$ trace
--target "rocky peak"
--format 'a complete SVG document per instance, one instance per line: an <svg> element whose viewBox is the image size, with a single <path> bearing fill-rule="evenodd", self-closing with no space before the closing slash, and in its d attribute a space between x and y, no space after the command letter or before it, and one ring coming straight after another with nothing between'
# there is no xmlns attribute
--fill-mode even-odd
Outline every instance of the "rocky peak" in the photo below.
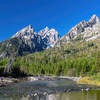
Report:
<svg viewBox="0 0 100 100"><path fill-rule="evenodd" d="M49 31L49 28L46 26L47 27L43 30L48 31Z"/></svg>
<svg viewBox="0 0 100 100"><path fill-rule="evenodd" d="M51 28L53 29L49 29L47 26L45 29L41 30L38 34L41 36L45 43L46 44L49 46L53 47L55 44L60 38L59 34L58 33L55 29Z"/></svg>
<svg viewBox="0 0 100 100"><path fill-rule="evenodd" d="M82 36L80 37L87 39L85 38L90 38L91 37L97 33L99 33L100 31L100 23L99 18L95 15L94 14L88 22L84 21L81 22L74 27L63 37L62 36L62 40L67 41L69 41L76 38L80 35Z"/></svg>
<svg viewBox="0 0 100 100"><path fill-rule="evenodd" d="M9 57L13 57L26 55L32 53L39 51L41 51L54 46L60 38L59 34L58 33L55 29L50 29L47 27L39 32L38 35L35 31L34 33L34 27L33 29L32 25L30 25L26 27L19 31L8 40L1 43L0 46L1 47L0 50L0 58L5 59L3 58ZM4 48L5 50L2 49Z"/></svg>
<svg viewBox="0 0 100 100"><path fill-rule="evenodd" d="M99 22L100 22L99 18L95 15L93 15L89 21L88 23L93 25L94 24L95 24Z"/></svg>
<svg viewBox="0 0 100 100"><path fill-rule="evenodd" d="M68 32L69 38L69 39L76 38L78 34L82 33L84 30L84 28L87 28L89 26L88 23L89 22L83 21L81 22L74 27Z"/></svg>
<svg viewBox="0 0 100 100"><path fill-rule="evenodd" d="M22 38L29 39L33 37L34 33L35 33L32 25L30 25L26 27L19 31L13 36L11 37L13 38L17 37L18 38Z"/></svg>
<svg viewBox="0 0 100 100"><path fill-rule="evenodd" d="M58 33L55 29L51 28L53 29L50 29L47 27L39 32L38 35L35 31L34 33L34 27L33 29L32 25L30 25L26 27L19 31L13 36L11 37L14 38L18 38L25 42L25 44L30 44L31 42L31 45L34 40L34 43L37 42L41 44L41 43L45 45L45 48L47 45L47 49L49 47L53 47L60 38L59 34Z"/></svg>
<svg viewBox="0 0 100 100"><path fill-rule="evenodd" d="M45 28L38 33L38 35L42 36L43 37L46 35L49 30L49 28L47 27Z"/></svg>

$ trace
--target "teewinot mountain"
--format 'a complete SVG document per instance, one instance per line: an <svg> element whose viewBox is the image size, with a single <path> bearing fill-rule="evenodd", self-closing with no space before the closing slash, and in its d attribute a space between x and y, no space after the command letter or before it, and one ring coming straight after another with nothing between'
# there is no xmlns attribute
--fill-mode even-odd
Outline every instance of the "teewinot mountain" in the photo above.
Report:
<svg viewBox="0 0 100 100"><path fill-rule="evenodd" d="M46 27L45 29L39 32L39 34L36 33L33 28L32 25L30 25L25 28L16 33L16 34L9 39L4 41L0 43L0 58L5 59L3 58L14 56L20 56L27 55L27 54L35 52L44 50L50 47L53 47L57 42L60 38L60 37L57 31L54 29L48 30L50 29Z"/></svg>
<svg viewBox="0 0 100 100"><path fill-rule="evenodd" d="M60 39L60 37L58 33L55 29L49 29L47 26L46 28L42 30L38 33L42 38L43 39L45 44L49 47L53 47Z"/></svg>
<svg viewBox="0 0 100 100"><path fill-rule="evenodd" d="M68 70L69 66L70 67L72 72L76 72L78 75L83 73L84 70L80 70L85 66L80 64L82 63L85 64L86 64L87 68L86 72L94 73L97 73L96 71L94 72L94 68L98 70L96 64L98 64L100 62L99 57L98 59L100 52L99 54L100 46L100 23L99 18L95 15L93 15L89 21L83 21L78 24L70 30L67 34L60 38L59 34L58 33L55 29L50 29L47 27L37 33L35 32L34 28L30 25L23 29L19 31L9 39L4 41L0 43L0 59L8 58L8 62L7 63L5 68L5 72L10 72L13 67L13 66L22 68L23 71L30 74L33 73L39 74L42 73L49 73L54 75L55 74L59 75L63 73L65 76ZM24 70L22 66L26 67L25 68ZM47 71L43 71L46 70L46 66L47 67ZM75 70L75 67L77 67L77 70ZM30 70L25 70L28 68ZM39 52L39 51L43 51L44 52ZM95 59L97 59L99 60L95 60ZM30 55L27 54L32 54ZM90 65L92 64L93 66ZM73 66L73 70L72 68ZM55 67L55 71L54 69Z"/></svg>
<svg viewBox="0 0 100 100"><path fill-rule="evenodd" d="M71 29L66 35L61 38L61 41L64 42L70 42L68 41L73 40L79 38L85 39L87 41L95 39L100 37L100 23L99 18L95 15L94 14L88 22L84 21L81 22Z"/></svg>
<svg viewBox="0 0 100 100"><path fill-rule="evenodd" d="M81 22L71 29L66 35L61 38L60 37L58 33L55 29L50 29L47 27L39 32L37 33L35 32L33 27L31 26L33 25L30 25L23 29L18 32L9 39L4 41L0 43L0 58L5 59L3 58L14 56L21 56L26 55L30 53L33 53L39 51L45 50L45 49L53 47L59 43L68 43L73 40L78 39L84 39L86 41L94 40L95 39L100 38L100 23L99 18L95 15L94 14L88 22L84 21Z"/></svg>

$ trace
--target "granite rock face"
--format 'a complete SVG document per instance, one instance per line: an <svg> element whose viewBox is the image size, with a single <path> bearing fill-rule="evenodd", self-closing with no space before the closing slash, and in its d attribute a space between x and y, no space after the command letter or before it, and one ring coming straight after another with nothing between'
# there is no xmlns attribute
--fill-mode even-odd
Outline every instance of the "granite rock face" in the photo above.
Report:
<svg viewBox="0 0 100 100"><path fill-rule="evenodd" d="M38 33L42 38L44 41L44 42L47 46L47 48L51 47L55 47L53 46L60 40L60 36L56 30L54 29L49 29L47 26L46 28L42 30Z"/></svg>
<svg viewBox="0 0 100 100"><path fill-rule="evenodd" d="M33 32L34 34L34 30L32 26L33 25L30 25L26 27L19 31L14 35L13 34L12 38L21 38L29 40L33 38L34 36Z"/></svg>
<svg viewBox="0 0 100 100"><path fill-rule="evenodd" d="M95 39L100 38L100 22L99 18L95 15L94 14L88 22L87 21L83 21L78 24L70 30L67 34L62 37L60 37L60 36L56 30L52 28L53 29L50 29L47 27L39 32L37 34L34 29L31 24L30 25L26 27L19 31L9 39L0 43L0 58L4 59L4 58L13 56L17 55L15 56L21 56L25 55L39 51L46 50L44 49L50 48L56 46L56 44L58 45L60 43L67 43L73 40L78 39L83 39L87 41L89 41Z"/></svg>
<svg viewBox="0 0 100 100"><path fill-rule="evenodd" d="M80 36L87 41L92 39L99 38L100 36L100 22L99 18L95 15L94 14L88 22L84 21L81 22L71 29L66 35L61 38L61 41L66 42L68 42L74 39L75 39Z"/></svg>
<svg viewBox="0 0 100 100"><path fill-rule="evenodd" d="M0 58L5 59L3 58L14 56L21 56L25 55L39 51L45 50L46 49L50 47L53 47L55 44L60 38L60 37L57 31L54 29L49 30L49 28L46 28L38 33L38 34L35 32L33 27L31 26L33 25L30 25L26 27L19 31L9 39L4 41L0 43Z"/></svg>

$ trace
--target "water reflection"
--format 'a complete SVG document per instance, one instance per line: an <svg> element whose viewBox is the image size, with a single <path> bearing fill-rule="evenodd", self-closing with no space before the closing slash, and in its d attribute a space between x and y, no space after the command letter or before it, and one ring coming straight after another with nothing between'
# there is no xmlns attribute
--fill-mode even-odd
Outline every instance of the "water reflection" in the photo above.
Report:
<svg viewBox="0 0 100 100"><path fill-rule="evenodd" d="M52 95L49 96L47 100L100 100L100 90L96 90L92 91L86 91L74 92L70 93L72 92L68 93L64 93Z"/></svg>
<svg viewBox="0 0 100 100"><path fill-rule="evenodd" d="M0 88L0 100L100 100L100 90L88 91L72 92L68 92L70 88L71 91L81 90L82 89L87 89L85 88L90 86L83 85L81 86L82 85L77 85L77 84L70 80L67 80L63 79L65 80L49 81L40 81L28 82L24 82L16 84L12 86L9 86ZM63 92L67 92L68 93L63 93Z"/></svg>
<svg viewBox="0 0 100 100"><path fill-rule="evenodd" d="M63 93L49 95L45 95L35 96L29 96L29 95L25 97L24 96L20 98L15 97L17 98L1 98L0 100L100 100L100 90L92 90L90 91L81 91L77 92Z"/></svg>
<svg viewBox="0 0 100 100"><path fill-rule="evenodd" d="M100 100L100 90L93 90L95 91L92 90L90 91L84 91L76 92L64 93L56 94L45 96L39 98L39 97L32 99L30 100Z"/></svg>

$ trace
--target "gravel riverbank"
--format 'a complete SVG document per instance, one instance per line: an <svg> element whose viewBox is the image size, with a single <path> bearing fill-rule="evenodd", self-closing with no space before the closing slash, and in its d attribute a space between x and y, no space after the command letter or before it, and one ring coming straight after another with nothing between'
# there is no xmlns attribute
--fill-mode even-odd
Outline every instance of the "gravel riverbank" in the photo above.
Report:
<svg viewBox="0 0 100 100"><path fill-rule="evenodd" d="M76 82L82 78L80 77L70 77L60 76L54 77L56 76L28 76L23 78L19 78L5 77L0 77L0 87L2 87L13 84L13 83L17 83L23 81L35 81L39 80L50 81L60 80L64 79L68 79L72 80Z"/></svg>

